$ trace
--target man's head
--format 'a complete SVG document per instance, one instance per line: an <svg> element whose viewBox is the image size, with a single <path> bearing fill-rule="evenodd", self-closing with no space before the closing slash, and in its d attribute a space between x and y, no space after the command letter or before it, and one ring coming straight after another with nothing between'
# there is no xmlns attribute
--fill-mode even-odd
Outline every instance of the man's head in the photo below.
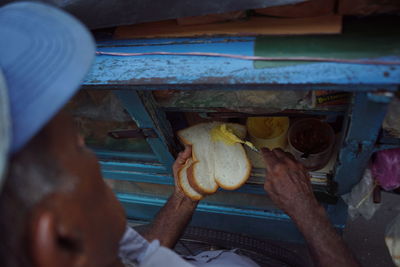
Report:
<svg viewBox="0 0 400 267"><path fill-rule="evenodd" d="M0 266L119 266L117 255L118 243L125 229L124 213L117 200L102 179L97 159L91 151L86 148L69 115L59 110L77 90L81 81L89 68L94 55L94 46L90 35L84 27L72 17L59 10L41 4L31 3L17 3L0 8L0 33L2 37L0 44L0 68L3 72L8 89L11 139L8 151L0 159L6 158L7 171L0 174ZM0 91L6 89L0 85ZM7 108L2 105L0 110ZM6 125L0 121L0 125Z"/></svg>
<svg viewBox="0 0 400 267"><path fill-rule="evenodd" d="M61 112L53 118L25 147L12 158L3 192L0 197L0 235L3 239L0 249L3 259L19 266L44 266L116 266L117 262L118 243L125 229L124 212L111 191L105 184L101 177L99 166L95 156L84 144L76 129L70 116Z"/></svg>

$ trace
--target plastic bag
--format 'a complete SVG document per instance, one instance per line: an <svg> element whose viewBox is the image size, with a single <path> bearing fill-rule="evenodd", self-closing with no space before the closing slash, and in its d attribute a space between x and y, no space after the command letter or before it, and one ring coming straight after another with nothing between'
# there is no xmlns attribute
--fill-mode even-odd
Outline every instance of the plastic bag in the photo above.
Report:
<svg viewBox="0 0 400 267"><path fill-rule="evenodd" d="M348 212L351 219L353 220L361 215L366 219L369 220L380 207L380 203L373 203L373 192L376 185L372 177L371 170L367 168L363 177L359 183L355 186L353 188L351 192L342 196L342 198L348 206Z"/></svg>
<svg viewBox="0 0 400 267"><path fill-rule="evenodd" d="M391 256L394 263L397 267L400 267L400 213L394 220L391 224L389 224L386 230L385 238L386 246L387 246Z"/></svg>
<svg viewBox="0 0 400 267"><path fill-rule="evenodd" d="M380 186L384 189L388 191L395 189L400 186L400 149L393 149L387 150L377 152L374 160L371 167L372 173L375 178L378 182Z"/></svg>
<svg viewBox="0 0 400 267"><path fill-rule="evenodd" d="M398 119L400 115L400 99L394 98L390 104L388 108L388 111L385 117L383 124L383 129L388 132L389 132L390 135L395 137L400 138L400 120Z"/></svg>

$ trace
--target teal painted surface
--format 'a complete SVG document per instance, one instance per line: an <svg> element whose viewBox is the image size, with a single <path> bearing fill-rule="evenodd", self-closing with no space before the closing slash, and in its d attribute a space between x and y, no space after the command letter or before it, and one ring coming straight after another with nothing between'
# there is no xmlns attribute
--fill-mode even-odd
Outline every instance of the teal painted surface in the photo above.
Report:
<svg viewBox="0 0 400 267"><path fill-rule="evenodd" d="M381 136L378 141L377 145L375 147L375 152L378 151L389 149L393 149L400 148L400 139L388 136Z"/></svg>
<svg viewBox="0 0 400 267"><path fill-rule="evenodd" d="M166 89L181 89L185 90L198 89L224 89L228 90L241 89L274 89L278 90L303 89L306 84L308 89L331 89L351 91L366 91L384 89L394 91L400 82L400 66L354 65L356 64L324 63L307 64L260 69L255 68L253 62L239 59L185 56L146 56L132 57L110 56L101 55L96 57L95 62L90 72L85 79L84 85L97 88L113 85L119 88L143 90ZM164 51L169 52L208 52L247 55L254 55L255 39L247 38L225 38L225 42L218 38L197 38L171 39L163 43L155 40L117 41L100 44L99 51L110 52L127 52L134 53ZM399 60L400 58L396 54L383 58L383 60ZM147 42L153 42L150 46ZM304 54L308 50L304 48ZM277 39L281 37L270 37ZM345 55L347 51L342 51Z"/></svg>
<svg viewBox="0 0 400 267"><path fill-rule="evenodd" d="M162 164L131 162L130 163L126 162L108 161L100 160L99 162L102 168L102 170L119 171L136 172L152 172L168 174L168 169L163 165Z"/></svg>
<svg viewBox="0 0 400 267"><path fill-rule="evenodd" d="M390 94L385 97L382 95L377 95L374 97L368 93L356 93L353 105L350 106L348 117L348 121L344 121L344 125L348 124L347 133L343 141L342 147L340 151L334 179L338 182L338 194L340 195L349 192L353 186L357 184L361 178L372 154L375 150L375 146L381 129L382 122L387 111L388 105L392 96Z"/></svg>
<svg viewBox="0 0 400 267"><path fill-rule="evenodd" d="M161 46L176 45L180 44L183 45L207 43L220 43L224 44L230 42L243 42L254 41L255 37L246 36L240 37L209 37L205 36L201 38L158 38L150 39L152 38L140 39L132 39L118 40L118 44L120 47L135 46ZM110 39L108 40L102 40L96 43L98 48L106 48L112 46L116 44L116 39Z"/></svg>
<svg viewBox="0 0 400 267"><path fill-rule="evenodd" d="M379 144L374 147L374 152L383 151L381 150L395 149L400 148L400 144Z"/></svg>
<svg viewBox="0 0 400 267"><path fill-rule="evenodd" d="M109 160L117 160L122 161L120 160L133 161L146 161L153 162L157 161L157 158L155 154L151 153L133 153L129 152L113 151L101 149L95 149L93 150L100 159Z"/></svg>
<svg viewBox="0 0 400 267"><path fill-rule="evenodd" d="M153 129L158 134L158 138L146 138L146 142L147 141L160 162L163 163L166 168L171 171L171 167L174 161L174 159L168 148L166 141L163 136L160 132L143 104L136 91L127 91L119 90L114 93L119 97L119 98L128 112L136 123L139 128L149 128Z"/></svg>
<svg viewBox="0 0 400 267"><path fill-rule="evenodd" d="M148 183L153 184L170 185L174 185L174 179L170 174L163 172L157 172L157 170L147 169L149 168L145 164L140 168L129 168L111 167L104 165L104 162L101 162L102 174L104 178L108 179L126 181ZM264 197L268 197L262 185L245 184L237 189L232 191L219 188L218 191L234 192L266 196ZM322 203L326 203L333 204L337 202L335 196L330 193L327 187L322 187L314 186L313 189L316 196L318 200Z"/></svg>
<svg viewBox="0 0 400 267"><path fill-rule="evenodd" d="M290 220L289 216L279 210L267 210L255 209L247 208L249 209L235 207L231 206L222 206L209 204L205 202L201 202L197 207L196 211L212 213L220 213L230 215L247 216L257 218L273 218L279 220ZM166 200L161 198L152 197L135 195L131 194L117 194L117 196L121 201L126 202L132 203L145 204L162 207L165 203Z"/></svg>
<svg viewBox="0 0 400 267"><path fill-rule="evenodd" d="M125 171L106 170L102 170L102 174L104 178L109 179L127 181L133 181L138 182L151 183L169 185L173 185L174 181L171 175L166 175L154 173L139 172Z"/></svg>
<svg viewBox="0 0 400 267"><path fill-rule="evenodd" d="M246 208L228 207L219 206L200 203L192 218L191 225L196 226L240 233L260 238L264 238L297 242L304 242L303 238L289 217L281 211L275 210L257 210L250 207ZM145 221L151 221L159 210L165 203L165 199L155 197L151 197L123 194L117 194L118 197L125 209L128 219L133 219ZM342 201L338 205L325 207L332 223L339 232L345 227L344 223L346 219L346 210Z"/></svg>

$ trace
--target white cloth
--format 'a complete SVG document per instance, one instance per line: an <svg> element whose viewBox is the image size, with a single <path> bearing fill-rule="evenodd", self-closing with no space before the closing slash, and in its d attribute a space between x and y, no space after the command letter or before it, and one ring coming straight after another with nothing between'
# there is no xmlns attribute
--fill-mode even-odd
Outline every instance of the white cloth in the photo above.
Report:
<svg viewBox="0 0 400 267"><path fill-rule="evenodd" d="M203 267L229 266L232 267L258 267L259 265L247 257L236 254L234 250L229 251L225 250L205 251L195 256L189 256L185 257L185 260L173 251L167 248L161 246L158 240L153 241L150 243L134 230L131 227L127 226L125 233L120 242L119 255L123 263L127 266L152 267L169 267L194 267L192 266Z"/></svg>
<svg viewBox="0 0 400 267"><path fill-rule="evenodd" d="M240 267L259 267L259 265L249 258L245 256L235 253L236 249L232 250L224 250L206 251L202 252L195 256L183 257L191 263L194 261L193 264L198 267L215 267L219 266Z"/></svg>
<svg viewBox="0 0 400 267"><path fill-rule="evenodd" d="M132 262L139 262L143 258L146 253L151 253L154 249L154 245L150 246L149 242L133 229L127 225L125 232L119 244L119 256L121 259L128 260Z"/></svg>
<svg viewBox="0 0 400 267"><path fill-rule="evenodd" d="M160 246L152 253L147 255L140 264L139 267L170 267L168 266L175 267L193 267L195 266L184 260L177 254L173 251L167 248Z"/></svg>

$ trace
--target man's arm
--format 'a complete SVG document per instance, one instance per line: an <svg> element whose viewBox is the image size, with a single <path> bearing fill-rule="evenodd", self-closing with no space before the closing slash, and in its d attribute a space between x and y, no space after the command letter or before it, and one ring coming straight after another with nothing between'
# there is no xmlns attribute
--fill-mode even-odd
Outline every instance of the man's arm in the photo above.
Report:
<svg viewBox="0 0 400 267"><path fill-rule="evenodd" d="M185 163L187 159L191 157L191 147L187 146L185 150L179 154L173 166L173 170L175 182L175 188L174 192L168 200L167 202L157 215L150 227L143 235L143 237L150 241L157 239L159 240L161 245L170 248L174 247L177 242L190 221L195 209L197 208L198 201L193 201L183 193L177 181L178 173Z"/></svg>
<svg viewBox="0 0 400 267"><path fill-rule="evenodd" d="M298 227L305 238L310 249L315 262L317 266L360 266L341 238L336 232L329 221L324 209L316 200L313 193L308 173L302 164L298 163L291 154L278 149L271 151L267 149L263 149L263 154L266 165L267 173L266 179L264 187L274 203L289 215Z"/></svg>

